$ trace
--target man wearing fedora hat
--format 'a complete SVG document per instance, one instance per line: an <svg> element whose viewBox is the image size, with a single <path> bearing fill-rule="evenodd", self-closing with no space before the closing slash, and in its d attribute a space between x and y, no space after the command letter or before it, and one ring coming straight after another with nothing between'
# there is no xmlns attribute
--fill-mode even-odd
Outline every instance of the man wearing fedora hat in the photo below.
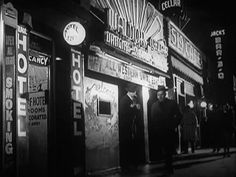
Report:
<svg viewBox="0 0 236 177"><path fill-rule="evenodd" d="M156 139L155 147L160 149L160 150L163 154L165 162L166 172L171 175L174 171L172 163L173 159L173 155L175 146L175 131L180 122L182 116L180 112L179 108L176 102L167 98L166 95L167 88L163 86L159 86L157 92L157 101L152 104L151 111L151 116L152 124L150 128L154 131L154 135Z"/></svg>
<svg viewBox="0 0 236 177"><path fill-rule="evenodd" d="M122 169L134 170L137 166L137 158L138 154L136 152L137 147L135 147L136 145L137 133L137 123L139 118L140 110L140 106L137 102L137 94L136 92L137 88L134 84L130 83L129 83L126 88L127 93L120 99L119 114L120 114L119 119L120 151L120 160Z"/></svg>

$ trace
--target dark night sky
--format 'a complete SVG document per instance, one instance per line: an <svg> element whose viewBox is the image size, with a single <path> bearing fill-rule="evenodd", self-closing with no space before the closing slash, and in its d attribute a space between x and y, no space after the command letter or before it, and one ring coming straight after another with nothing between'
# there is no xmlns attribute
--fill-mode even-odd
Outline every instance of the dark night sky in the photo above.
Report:
<svg viewBox="0 0 236 177"><path fill-rule="evenodd" d="M223 44L227 49L227 58L225 58L229 64L230 69L236 74L236 64L234 50L235 52L236 32L236 25L234 17L235 15L233 14L235 10L233 4L226 2L220 1L206 0L202 1L196 0L184 0L184 7L190 19L189 23L184 27L183 31L195 45L201 49L207 56L213 60L215 59L211 57L214 51L212 51L213 47L212 39L210 37L210 31L215 30L226 29L225 43Z"/></svg>

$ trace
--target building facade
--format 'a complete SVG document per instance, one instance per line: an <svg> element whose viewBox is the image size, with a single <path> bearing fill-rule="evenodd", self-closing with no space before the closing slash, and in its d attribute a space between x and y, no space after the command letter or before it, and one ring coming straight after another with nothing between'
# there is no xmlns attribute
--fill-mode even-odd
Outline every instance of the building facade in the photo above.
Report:
<svg viewBox="0 0 236 177"><path fill-rule="evenodd" d="M180 107L181 111L183 111L184 106L188 105L193 108L198 118L199 125L203 116L203 110L200 105L203 100L204 96L203 86L204 82L203 75L203 65L205 58L204 54L200 51L182 31L167 17L167 38L169 50L169 54L168 56L171 63L173 82L173 87L175 95L176 100ZM179 131L179 153L181 149L181 133L179 129ZM198 137L201 139L200 126L198 132Z"/></svg>
<svg viewBox="0 0 236 177"><path fill-rule="evenodd" d="M121 117L120 100L126 93L126 86L130 84L135 86L137 91L137 98L141 106L137 127L137 145L138 163L149 163L157 160L153 155L151 132L149 126L151 105L156 99L156 91L159 85L163 85L169 88L168 97L176 100L181 105L185 105L191 102L195 103L203 96L202 89L202 54L196 46L170 21L166 21L165 17L149 2L140 0L132 4L131 1L98 1L92 0L79 2L70 1L56 4L48 2L43 3L19 2L6 3L1 5L0 33L1 67L1 121L1 142L1 175L10 176L80 176L91 175L120 169L120 132L124 131L119 124Z"/></svg>

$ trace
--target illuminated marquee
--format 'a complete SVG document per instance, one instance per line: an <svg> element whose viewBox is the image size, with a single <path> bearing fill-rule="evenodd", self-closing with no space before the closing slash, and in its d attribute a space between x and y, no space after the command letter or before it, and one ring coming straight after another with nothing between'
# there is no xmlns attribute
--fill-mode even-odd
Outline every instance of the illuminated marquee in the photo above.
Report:
<svg viewBox="0 0 236 177"><path fill-rule="evenodd" d="M98 8L103 9L107 9L107 31L105 31L105 43L122 51L160 70L164 72L168 72L168 65L167 61L168 49L165 42L163 34L163 17L155 8L152 4L143 0L136 1L124 0L119 1L113 0L100 0L96 1L94 0L91 4Z"/></svg>
<svg viewBox="0 0 236 177"><path fill-rule="evenodd" d="M201 55L199 51L185 35L170 21L169 22L168 27L169 25L169 30L168 45L182 56L188 61L198 68L198 69L202 69L202 62Z"/></svg>
<svg viewBox="0 0 236 177"><path fill-rule="evenodd" d="M166 78L161 76L157 77L150 75L143 71L139 68L137 68L126 63L121 61L116 60L118 61L112 59L111 56L102 54L97 54L99 55L89 55L88 58L88 69L97 72L122 79L128 81L148 87L153 89L157 89L158 85L162 85L166 86Z"/></svg>
<svg viewBox="0 0 236 177"><path fill-rule="evenodd" d="M212 31L211 33L211 37L214 37L215 43L216 54L217 62L217 75L218 79L224 79L224 74L223 67L224 67L223 63L223 59L222 54L223 56L223 51L222 36L226 35L225 34L225 30L224 29L222 30Z"/></svg>

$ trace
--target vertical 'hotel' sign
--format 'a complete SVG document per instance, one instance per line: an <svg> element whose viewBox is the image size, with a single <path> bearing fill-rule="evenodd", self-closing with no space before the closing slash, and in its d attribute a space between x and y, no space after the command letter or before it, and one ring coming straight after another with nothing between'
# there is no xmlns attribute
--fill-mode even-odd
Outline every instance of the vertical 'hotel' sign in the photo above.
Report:
<svg viewBox="0 0 236 177"><path fill-rule="evenodd" d="M25 137L26 135L26 120L27 106L26 95L28 87L27 86L27 79L28 63L28 59L27 33L26 28L21 27L23 26L18 26L18 47L17 66L17 102L18 130L18 136L21 137Z"/></svg>
<svg viewBox="0 0 236 177"><path fill-rule="evenodd" d="M223 37L225 34L225 30L223 29L224 30L220 30L212 31L211 33L211 37L215 38L214 39L216 53L215 54L217 61L217 78L220 79L224 79L225 75L224 77L224 71L223 67L224 69L223 60Z"/></svg>
<svg viewBox="0 0 236 177"><path fill-rule="evenodd" d="M74 177L75 176L83 176L84 170L84 141L85 143L84 136L84 124L83 107L84 93L83 89L84 67L83 56L80 52L73 49L71 49L71 88L72 110L72 127L73 133L72 137L73 141L73 149L72 147L73 153L72 164Z"/></svg>
<svg viewBox="0 0 236 177"><path fill-rule="evenodd" d="M74 119L73 124L73 128L74 136L81 136L82 134L82 133L79 129L79 123L81 118L82 120L82 111L83 93L83 62L81 53L72 49L71 51L72 57L71 76L71 92L73 103L73 117Z"/></svg>
<svg viewBox="0 0 236 177"><path fill-rule="evenodd" d="M29 141L28 136L28 123L27 119L28 113L27 108L28 86L28 81L27 77L28 73L28 36L26 28L22 27L23 26L18 26L17 47L18 51L16 63L16 93L17 123L17 151L18 173L19 176L25 176L27 172L28 156L29 151L28 146Z"/></svg>

